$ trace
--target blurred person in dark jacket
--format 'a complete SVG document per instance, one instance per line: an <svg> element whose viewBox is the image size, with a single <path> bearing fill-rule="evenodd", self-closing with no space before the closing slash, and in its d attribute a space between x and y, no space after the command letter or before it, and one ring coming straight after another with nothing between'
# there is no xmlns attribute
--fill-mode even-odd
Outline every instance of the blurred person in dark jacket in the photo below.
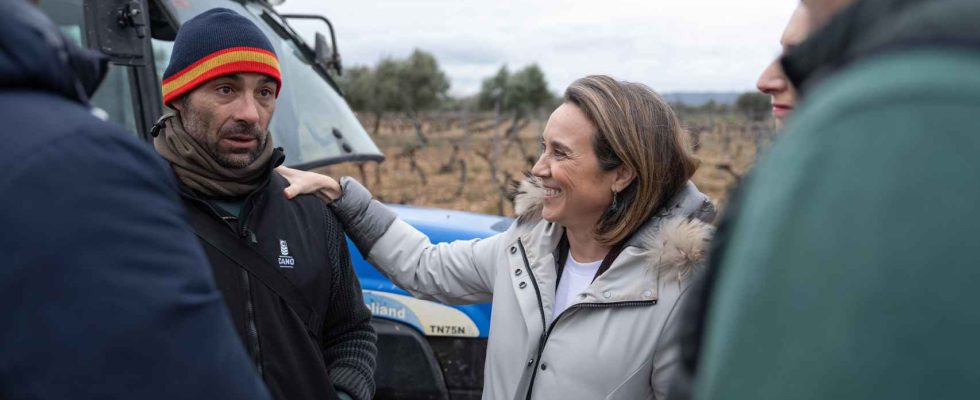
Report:
<svg viewBox="0 0 980 400"><path fill-rule="evenodd" d="M285 400L348 398L367 400L373 396L376 338L350 258L341 225L329 207L311 194L287 200L283 193L287 183L274 169L286 158L280 148L275 148L268 130L282 82L274 47L262 31L248 19L228 9L216 8L189 19L179 30L162 84L164 103L174 111L156 123L154 145L173 170L194 231L198 235L211 262L214 276L245 346L274 397Z"/></svg>
<svg viewBox="0 0 980 400"><path fill-rule="evenodd" d="M175 181L153 150L117 125L94 118L89 99L104 76L107 64L99 54L75 47L40 10L26 0L0 1L0 136L5 154L0 159L0 250L6 258L0 276L0 399L270 399L236 334L200 247L186 225L183 209L177 199Z"/></svg>
<svg viewBox="0 0 980 400"><path fill-rule="evenodd" d="M972 343L980 333L980 323L971 308L980 301L975 285L980 281L976 210L980 189L972 184L980 167L978 132L980 109L980 3L970 0L863 0L852 3L839 0L806 0L812 26L819 27L810 38L781 58L781 66L804 100L785 131L759 165L718 233L711 274L703 283L702 332L693 336L703 339L694 386L695 399L868 399L964 398L974 396L980 388L976 374L980 352Z"/></svg>

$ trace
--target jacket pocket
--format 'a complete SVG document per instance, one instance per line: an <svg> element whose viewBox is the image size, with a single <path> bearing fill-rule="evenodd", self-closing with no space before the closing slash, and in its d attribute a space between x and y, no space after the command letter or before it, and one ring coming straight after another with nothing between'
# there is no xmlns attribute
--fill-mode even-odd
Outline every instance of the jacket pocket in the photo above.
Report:
<svg viewBox="0 0 980 400"><path fill-rule="evenodd" d="M654 399L654 392L651 384L652 364L652 360L649 360L634 371L625 380L608 395L604 398L607 400L629 400Z"/></svg>

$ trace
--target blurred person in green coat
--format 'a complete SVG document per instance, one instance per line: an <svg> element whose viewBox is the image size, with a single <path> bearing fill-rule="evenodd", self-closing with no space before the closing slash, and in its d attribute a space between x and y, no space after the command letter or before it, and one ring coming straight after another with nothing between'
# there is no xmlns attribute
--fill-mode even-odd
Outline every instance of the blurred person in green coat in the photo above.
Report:
<svg viewBox="0 0 980 400"><path fill-rule="evenodd" d="M686 400L692 398L693 381L697 374L699 353L702 345L706 304L710 296L710 291L715 269L713 259L711 265L699 271L690 288L690 293L679 307L680 316L679 321L667 335L667 340L679 349L679 365L670 379L669 400ZM756 84L757 89L770 97L774 127L781 130L797 105L799 94L781 67L781 57L776 57L761 73ZM804 41L811 30L811 20L808 8L803 2L797 4L779 39L784 54ZM718 235L712 243L715 248L724 247L725 235ZM721 222L719 228L723 234L730 224L729 212ZM733 203L729 205L729 209L735 209L740 196L736 189L730 197Z"/></svg>
<svg viewBox="0 0 980 400"><path fill-rule="evenodd" d="M811 25L817 27L808 40L782 57L781 66L801 97L800 107L745 186L718 234L720 238L712 256L713 275L706 283L703 333L693 397L701 399L902 399L972 397L980 393L980 347L973 343L980 334L980 317L972 308L980 302L980 252L976 227L980 225L980 186L976 185L980 168L980 4L973 0L840 0L806 0Z"/></svg>

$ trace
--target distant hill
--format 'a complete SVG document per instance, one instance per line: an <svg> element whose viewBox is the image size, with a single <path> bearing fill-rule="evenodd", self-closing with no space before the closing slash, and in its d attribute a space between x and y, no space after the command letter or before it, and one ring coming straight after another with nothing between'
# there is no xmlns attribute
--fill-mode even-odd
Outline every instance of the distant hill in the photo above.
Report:
<svg viewBox="0 0 980 400"><path fill-rule="evenodd" d="M705 104L712 100L719 104L733 105L736 101L741 92L669 92L661 94L669 103L682 103L689 106L700 106Z"/></svg>

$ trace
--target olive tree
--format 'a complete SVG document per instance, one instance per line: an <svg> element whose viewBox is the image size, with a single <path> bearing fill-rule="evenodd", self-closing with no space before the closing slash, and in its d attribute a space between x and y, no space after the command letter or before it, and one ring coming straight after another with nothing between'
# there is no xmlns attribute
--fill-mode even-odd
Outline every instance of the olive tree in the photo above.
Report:
<svg viewBox="0 0 980 400"><path fill-rule="evenodd" d="M416 49L405 59L383 58L373 69L365 66L349 68L345 77L340 82L350 106L356 110L373 113L376 122L372 133L377 134L383 114L387 112L404 112L412 121L420 144L427 143L420 119L420 113L437 108L447 97L449 82L445 74L440 68L435 58L429 53Z"/></svg>
<svg viewBox="0 0 980 400"><path fill-rule="evenodd" d="M529 122L528 117L545 107L554 104L554 96L549 90L544 74L538 65L533 64L511 74L506 66L502 66L495 75L484 80L478 98L478 103L483 110L494 110L498 117L502 114L507 114L510 121L509 126L502 136L502 140L507 141L508 146L512 143L518 145L523 157L528 157L517 133Z"/></svg>
<svg viewBox="0 0 980 400"><path fill-rule="evenodd" d="M354 110L371 113L375 117L372 135L377 135L384 113L390 110L390 105L386 103L392 92L390 87L380 84L375 71L367 66L357 66L347 69L345 74L339 82L347 101Z"/></svg>
<svg viewBox="0 0 980 400"><path fill-rule="evenodd" d="M377 68L378 80L395 91L390 106L396 111L404 112L412 121L420 144L425 145L428 141L422 129L420 113L436 108L446 99L450 85L445 73L441 70L435 57L427 52L416 49L407 59L401 60L389 59L382 62Z"/></svg>

